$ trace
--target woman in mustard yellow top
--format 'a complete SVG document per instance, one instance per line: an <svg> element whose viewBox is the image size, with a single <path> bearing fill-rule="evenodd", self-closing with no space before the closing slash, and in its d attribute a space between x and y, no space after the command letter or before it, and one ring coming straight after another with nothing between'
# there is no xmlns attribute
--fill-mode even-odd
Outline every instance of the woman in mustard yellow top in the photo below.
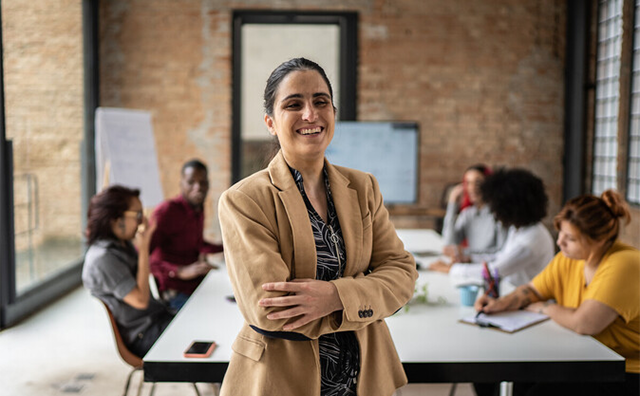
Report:
<svg viewBox="0 0 640 396"><path fill-rule="evenodd" d="M626 379L625 383L515 384L514 394L536 395L569 394L590 395L640 395L640 251L617 240L621 221L630 222L630 213L625 203L617 192L608 189L600 197L585 195L570 200L555 218L553 223L559 232L557 243L561 250L542 272L528 284L520 286L512 293L496 300L486 297L479 298L474 305L476 309L488 313L521 309L544 313L559 324L580 334L590 335L626 358Z"/></svg>

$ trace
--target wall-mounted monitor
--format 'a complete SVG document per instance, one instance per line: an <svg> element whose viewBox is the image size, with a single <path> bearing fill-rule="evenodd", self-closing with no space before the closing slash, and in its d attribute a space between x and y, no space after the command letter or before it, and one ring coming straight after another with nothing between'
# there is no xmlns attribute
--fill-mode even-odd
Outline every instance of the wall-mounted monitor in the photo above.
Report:
<svg viewBox="0 0 640 396"><path fill-rule="evenodd" d="M373 174L378 180L385 204L414 204L418 203L419 161L419 125L414 122L368 122L347 121L336 122L334 138L326 151L326 157L333 164L353 168Z"/></svg>

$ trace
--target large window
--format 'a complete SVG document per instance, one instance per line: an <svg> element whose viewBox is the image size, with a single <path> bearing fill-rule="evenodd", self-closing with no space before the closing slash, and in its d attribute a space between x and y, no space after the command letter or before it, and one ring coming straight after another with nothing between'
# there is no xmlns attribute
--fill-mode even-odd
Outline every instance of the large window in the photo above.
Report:
<svg viewBox="0 0 640 396"><path fill-rule="evenodd" d="M595 119L593 141L591 192L597 195L608 189L615 189L621 192L631 204L640 205L640 21L639 14L640 0L600 0L598 4L595 100Z"/></svg>
<svg viewBox="0 0 640 396"><path fill-rule="evenodd" d="M619 102L619 80L622 36L622 0L600 0L598 18L598 37L596 91L595 127L594 140L593 171L592 193L599 194L605 190L617 187L617 133Z"/></svg>
<svg viewBox="0 0 640 396"><path fill-rule="evenodd" d="M91 141L87 141L87 122L93 122L86 116L85 79L87 38L92 38L83 31L93 24L83 23L95 8L96 1L43 0L35 2L15 1L1 3L2 31L2 55L3 129L0 133L2 198L0 202L1 219L5 221L0 230L4 250L0 256L0 328L13 323L67 290L78 285L84 248L83 228L87 198L92 192L89 175L92 168Z"/></svg>
<svg viewBox="0 0 640 396"><path fill-rule="evenodd" d="M81 144L83 135L82 15L80 2L66 2L64 7L55 7L56 1L39 2L3 2L3 21L4 76L6 123L6 138L13 142L13 178L16 267L16 290L20 293L76 261L82 256L81 209Z"/></svg>
<svg viewBox="0 0 640 396"><path fill-rule="evenodd" d="M636 204L640 204L640 0L636 0L635 7L634 30L633 57L631 93L630 123L628 143L627 195L628 202Z"/></svg>

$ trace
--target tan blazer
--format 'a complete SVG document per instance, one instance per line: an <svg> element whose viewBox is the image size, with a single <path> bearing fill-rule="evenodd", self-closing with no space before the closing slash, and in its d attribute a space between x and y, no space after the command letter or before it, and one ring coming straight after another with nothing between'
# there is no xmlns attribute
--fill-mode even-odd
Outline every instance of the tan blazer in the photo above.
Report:
<svg viewBox="0 0 640 396"><path fill-rule="evenodd" d="M384 319L400 309L412 296L417 275L413 257L405 251L388 216L375 178L368 174L326 163L332 194L346 246L347 260L343 278L333 280L345 309L310 323L296 330L312 341L295 341L266 337L253 330L249 325L268 331L282 331L285 320L268 320L265 316L275 308L258 307L258 300L275 294L263 291L261 285L266 282L291 280L297 278L315 278L317 262L315 244L306 207L283 156L280 151L266 169L241 181L222 194L218 204L227 268L238 305L245 319L245 323L232 347L233 353L222 387L221 395L320 396L320 376L318 340L321 335L341 331L355 331L360 347L360 370L356 389L359 396L391 395L395 389L406 384L407 379Z"/></svg>

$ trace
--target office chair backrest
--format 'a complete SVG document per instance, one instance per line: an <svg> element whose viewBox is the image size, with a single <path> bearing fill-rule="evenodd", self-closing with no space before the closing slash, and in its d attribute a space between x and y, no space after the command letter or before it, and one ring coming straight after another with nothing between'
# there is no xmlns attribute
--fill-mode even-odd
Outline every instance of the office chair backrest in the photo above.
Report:
<svg viewBox="0 0 640 396"><path fill-rule="evenodd" d="M131 352L125 344L119 331L117 324L113 315L110 309L105 303L101 301L107 311L111 324L118 351L121 357L126 363L135 368L142 368L143 362L141 358Z"/></svg>

